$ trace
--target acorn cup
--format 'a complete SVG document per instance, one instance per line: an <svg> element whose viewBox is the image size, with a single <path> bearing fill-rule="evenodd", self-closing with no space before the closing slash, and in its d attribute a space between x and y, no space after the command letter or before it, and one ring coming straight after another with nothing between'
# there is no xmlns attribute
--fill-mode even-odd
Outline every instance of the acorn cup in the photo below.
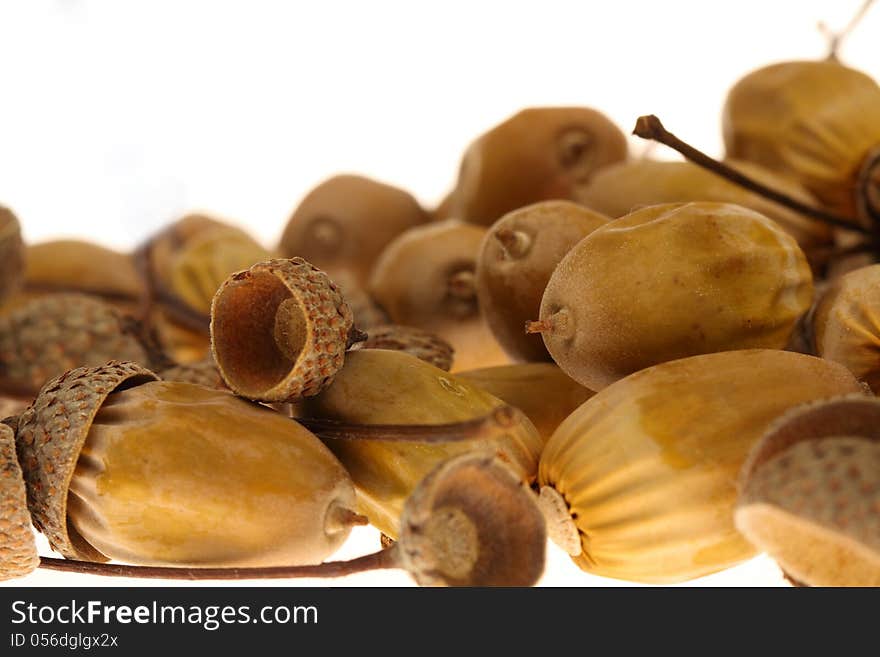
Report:
<svg viewBox="0 0 880 657"><path fill-rule="evenodd" d="M326 272L347 291L350 287L366 285L374 263L387 244L404 231L428 221L428 215L413 196L403 190L358 175L337 175L321 183L304 198L287 223L278 248L281 255L288 258L301 257Z"/></svg>
<svg viewBox="0 0 880 657"><path fill-rule="evenodd" d="M316 394L329 384L343 363L346 349L354 342L366 337L354 328L351 311L337 287L326 274L301 258L277 259L255 264L250 269L232 275L221 285L212 302L210 330L213 359L226 385L239 396L263 402L288 402Z"/></svg>
<svg viewBox="0 0 880 657"><path fill-rule="evenodd" d="M777 416L800 403L864 391L858 381L842 366L810 356L775 350L744 350L702 355L668 362L637 372L602 390L571 414L559 427L543 450L539 471L540 500L548 519L548 535L571 555L580 569L603 576L648 583L682 582L728 568L755 555L755 550L734 526L737 476L753 446Z"/></svg>
<svg viewBox="0 0 880 657"><path fill-rule="evenodd" d="M25 302L18 308L0 317L0 390L7 398L30 401L47 381L72 368L101 365L110 360L129 360L151 367L168 367L170 361L141 323L98 298L75 293L59 293L40 296Z"/></svg>
<svg viewBox="0 0 880 657"><path fill-rule="evenodd" d="M476 264L476 288L479 305L485 319L499 343L511 358L520 361L549 361L551 358L540 336L527 334L523 329L526 322L538 316L542 296L555 267L575 244L599 227L608 222L609 218L574 203L563 201L544 201L512 211L494 223L483 238Z"/></svg>
<svg viewBox="0 0 880 657"><path fill-rule="evenodd" d="M333 383L317 396L306 398L295 409L297 419L321 438L347 468L358 490L358 509L377 528L391 538L396 538L404 502L421 479L441 461L457 454L488 449L498 453L524 482L534 479L543 442L536 429L524 414L474 385L401 351L365 349L349 352Z"/></svg>
<svg viewBox="0 0 880 657"><path fill-rule="evenodd" d="M7 208L0 206L0 304L18 290L22 282L24 266L24 245L21 237L20 226L16 216Z"/></svg>
<svg viewBox="0 0 880 657"><path fill-rule="evenodd" d="M794 237L815 269L820 268L834 239L833 229L828 225L805 216L731 182L690 162L641 159L611 165L596 173L591 182L577 195L577 202L611 217L620 217L643 207L657 204L702 201L733 203L756 211L775 221L781 228ZM728 165L758 181L806 204L815 205L815 199L798 183L750 161L727 161Z"/></svg>
<svg viewBox="0 0 880 657"><path fill-rule="evenodd" d="M35 526L46 535L52 548L68 558L95 561L114 559L137 564L202 567L233 566L271 566L318 563L342 545L352 526L366 521L353 512L354 490L349 475L324 445L306 429L273 411L222 392L187 383L159 381L153 373L133 363L112 362L102 367L74 369L47 383L35 401L18 419L16 441L28 492L28 504Z"/></svg>
<svg viewBox="0 0 880 657"><path fill-rule="evenodd" d="M854 270L834 280L823 293L807 317L806 335L810 346L816 355L844 365L859 379L864 381L876 394L880 389L880 264Z"/></svg>
<svg viewBox="0 0 880 657"><path fill-rule="evenodd" d="M445 340L427 331L411 327L396 325L385 325L371 329L366 340L353 345L352 350L367 349L380 349L402 351L410 354L444 371L450 371L454 358L454 350Z"/></svg>
<svg viewBox="0 0 880 657"><path fill-rule="evenodd" d="M759 69L742 78L729 92L723 112L723 132L728 157L752 161L794 178L816 197L826 208L857 223L875 230L880 217L880 86L868 75L833 61L795 61L776 64Z"/></svg>
<svg viewBox="0 0 880 657"><path fill-rule="evenodd" d="M373 270L368 291L394 323L422 329L438 335L453 347L455 354L453 371L508 363L508 359L481 315L475 281L476 260L485 232L484 228L449 219L410 229L393 240L382 253Z"/></svg>
<svg viewBox="0 0 880 657"><path fill-rule="evenodd" d="M583 107L539 107L524 109L481 136L467 148L461 162L457 181L447 216L488 226L510 211L543 200L574 198L578 188L588 183L593 175L603 167L627 159L627 138L607 117L595 110Z"/></svg>
<svg viewBox="0 0 880 657"><path fill-rule="evenodd" d="M224 390L228 389L212 357L204 359L196 363L178 364L162 369L157 372L161 380L196 384L209 388Z"/></svg>
<svg viewBox="0 0 880 657"><path fill-rule="evenodd" d="M194 362L204 359L210 350L209 331L211 303L216 291L227 277L256 263L268 260L273 256L243 230L203 215L195 214L185 216L151 238L135 252L135 261L146 284L150 302L147 312L151 324L155 329L163 346L179 362Z"/></svg>
<svg viewBox="0 0 880 657"><path fill-rule="evenodd" d="M783 569L789 579L806 586L880 586L880 400L859 395L814 402L792 409L778 418L753 448L741 470L735 518L737 528L758 549L766 551Z"/></svg>
<svg viewBox="0 0 880 657"><path fill-rule="evenodd" d="M79 240L54 240L26 245L24 257L25 263L24 280L20 290L6 305L3 310L15 309L32 299L50 294L69 293L87 294L111 305L121 312L134 316L141 310L146 296L146 288L132 257L90 242Z"/></svg>
<svg viewBox="0 0 880 657"><path fill-rule="evenodd" d="M584 402L595 394L572 379L553 363L519 363L458 372L456 376L477 386L501 400L523 411L535 426L545 443L552 435L562 421Z"/></svg>
<svg viewBox="0 0 880 657"><path fill-rule="evenodd" d="M785 348L800 316L810 308L813 292L812 277L806 259L794 239L765 216L733 204L699 202L650 206L597 228L570 250L553 272L542 299L539 320L527 324L528 332L540 332L553 359L570 376L591 390L599 390L627 375L654 364L702 353L750 348Z"/></svg>
<svg viewBox="0 0 880 657"><path fill-rule="evenodd" d="M39 561L26 502L26 491L21 469L17 460L13 430L5 424L0 424L0 581L25 576L37 568Z"/></svg>
<svg viewBox="0 0 880 657"><path fill-rule="evenodd" d="M491 453L475 452L463 454L440 463L420 481L406 502L401 521L400 540L377 552L347 561L326 562L318 565L252 568L187 568L145 567L42 559L41 567L57 570L111 576L200 580L284 579L302 577L340 577L370 570L396 568L405 569L421 586L531 586L537 582L544 570L546 543L545 522L531 492L508 468Z"/></svg>

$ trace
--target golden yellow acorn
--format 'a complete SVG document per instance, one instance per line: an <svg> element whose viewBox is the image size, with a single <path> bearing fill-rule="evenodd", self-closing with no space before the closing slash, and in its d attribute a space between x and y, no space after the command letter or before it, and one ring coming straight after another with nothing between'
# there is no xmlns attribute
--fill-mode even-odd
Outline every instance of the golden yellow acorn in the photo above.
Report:
<svg viewBox="0 0 880 657"><path fill-rule="evenodd" d="M542 502L548 514L548 531L572 556L579 567L594 574L641 582L667 583L687 581L734 565L756 554L754 549L736 530L733 517L738 473L755 443L779 414L804 402L863 391L859 383L843 366L810 356L777 350L744 350L702 355L664 363L632 374L596 394L567 418L550 439L541 457L539 476Z"/></svg>
<svg viewBox="0 0 880 657"><path fill-rule="evenodd" d="M341 545L358 518L352 511L355 491L345 470L317 438L301 426L271 410L222 392L187 383L157 381L153 373L131 363L112 362L104 367L75 369L48 383L31 406L19 417L16 440L28 488L28 503L36 525L54 548L68 558L103 561L114 559L137 564L207 566L289 565L320 562Z"/></svg>
<svg viewBox="0 0 880 657"><path fill-rule="evenodd" d="M767 66L744 76L729 92L723 112L724 138L728 157L756 162L795 179L832 211L868 227L880 220L880 86L868 75L834 61L791 61Z"/></svg>
<svg viewBox="0 0 880 657"><path fill-rule="evenodd" d="M393 538L397 537L399 519L406 499L420 480L441 461L454 455L481 449L495 451L525 481L534 477L543 442L536 429L523 413L510 407L478 387L404 352L369 349L349 352L332 385L316 396L304 399L297 407L297 417L320 436L350 472L358 491L358 508L380 531Z"/></svg>

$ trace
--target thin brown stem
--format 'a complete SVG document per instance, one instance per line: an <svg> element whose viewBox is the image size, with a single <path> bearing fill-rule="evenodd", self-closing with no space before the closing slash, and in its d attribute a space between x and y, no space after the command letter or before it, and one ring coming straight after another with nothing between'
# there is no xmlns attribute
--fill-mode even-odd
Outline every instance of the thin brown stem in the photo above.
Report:
<svg viewBox="0 0 880 657"><path fill-rule="evenodd" d="M120 564L112 564L41 557L39 568L90 575L150 579L213 580L287 579L292 578L323 578L340 577L371 570L398 568L397 550L393 547L346 561L336 561L315 565L302 566L251 568L202 568L139 566Z"/></svg>
<svg viewBox="0 0 880 657"><path fill-rule="evenodd" d="M473 419L455 423L422 425L388 424L361 424L318 418L295 418L295 420L323 439L363 440L367 439L378 440L436 443L469 440L475 440L492 435L499 429L505 429L515 425L522 412L508 404L494 409L487 414Z"/></svg>
<svg viewBox="0 0 880 657"><path fill-rule="evenodd" d="M646 139L654 140L667 146L678 152L691 162L740 186L799 213L822 222L835 226L864 234L873 234L870 230L856 223L855 219L847 219L803 203L787 195L756 181L725 164L708 156L680 139L666 130L659 118L654 115L646 115L638 118L633 134Z"/></svg>
<svg viewBox="0 0 880 657"><path fill-rule="evenodd" d="M875 0L865 0L843 30L835 32L823 21L819 21L818 28L828 40L828 49L827 60L832 61L839 61L839 50L841 45L844 40L858 25Z"/></svg>

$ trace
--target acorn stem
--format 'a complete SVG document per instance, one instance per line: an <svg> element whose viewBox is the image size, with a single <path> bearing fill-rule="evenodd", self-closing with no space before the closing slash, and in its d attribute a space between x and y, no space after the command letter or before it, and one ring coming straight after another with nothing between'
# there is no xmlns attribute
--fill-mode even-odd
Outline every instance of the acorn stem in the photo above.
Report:
<svg viewBox="0 0 880 657"><path fill-rule="evenodd" d="M236 568L205 568L138 566L121 564L113 564L41 557L39 568L52 570L102 576L153 579L212 580L278 579L313 577L318 578L340 577L372 570L399 568L397 550L393 545L392 547L346 561L334 561L315 565L299 566Z"/></svg>
<svg viewBox="0 0 880 657"><path fill-rule="evenodd" d="M835 62L839 61L838 55L840 47L843 41L858 25L875 0L865 0L843 30L835 32L823 21L818 22L818 28L828 40L829 51L826 60Z"/></svg>
<svg viewBox="0 0 880 657"><path fill-rule="evenodd" d="M641 138L654 140L667 146L678 152L691 162L718 175L735 184L806 216L831 225L864 234L871 234L870 230L858 224L853 220L848 220L818 208L813 207L760 183L696 149L666 130L659 118L654 115L646 115L638 118L633 133Z"/></svg>
<svg viewBox="0 0 880 657"><path fill-rule="evenodd" d="M468 300L475 298L476 292L475 273L470 270L460 270L450 276L447 283L449 293L454 297L459 299Z"/></svg>
<svg viewBox="0 0 880 657"><path fill-rule="evenodd" d="M323 439L408 441L430 443L474 440L493 435L499 428L506 429L516 424L521 418L522 412L508 404L493 409L485 415L469 420L454 423L422 425L370 424L361 424L318 418L295 418L296 421Z"/></svg>
<svg viewBox="0 0 880 657"><path fill-rule="evenodd" d="M513 259L518 259L523 257L529 250L531 246L531 239L527 234L521 231L517 231L507 227L502 227L494 232L494 236L498 241L506 258Z"/></svg>
<svg viewBox="0 0 880 657"><path fill-rule="evenodd" d="M543 333L552 331L553 327L552 316L542 320L528 321L525 324L525 332L528 334Z"/></svg>

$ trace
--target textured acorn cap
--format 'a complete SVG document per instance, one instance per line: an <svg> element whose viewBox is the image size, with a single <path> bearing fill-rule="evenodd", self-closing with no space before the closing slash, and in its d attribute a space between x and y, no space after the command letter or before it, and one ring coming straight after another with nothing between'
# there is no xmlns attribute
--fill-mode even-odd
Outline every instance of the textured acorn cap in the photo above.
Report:
<svg viewBox="0 0 880 657"><path fill-rule="evenodd" d="M247 270L233 275L224 282L213 299L211 318L211 342L214 359L225 382L236 394L255 400L273 402L285 402L316 394L330 383L342 365L353 323L351 311L337 287L326 274L301 258L278 259L256 264Z"/></svg>
<svg viewBox="0 0 880 657"><path fill-rule="evenodd" d="M16 455L14 433L12 429L4 424L0 424L0 581L26 575L37 568L39 561L27 506L26 491L22 473Z"/></svg>
<svg viewBox="0 0 880 657"><path fill-rule="evenodd" d="M471 452L443 461L423 479L407 499L401 519L400 536L397 546L402 564L420 585L483 586L532 586L544 571L546 543L545 521L528 487L494 454L486 452Z"/></svg>
<svg viewBox="0 0 880 657"><path fill-rule="evenodd" d="M227 389L213 359L210 357L194 363L180 364L161 370L157 372L162 380L195 384L214 389Z"/></svg>
<svg viewBox="0 0 880 657"><path fill-rule="evenodd" d="M34 401L19 418L16 440L19 459L27 486L28 505L35 526L45 534L52 548L66 557L94 561L106 561L105 557L84 541L67 521L68 488L93 420L107 396L116 390L129 388L158 378L154 373L133 362L112 361L100 367L73 369L48 382Z"/></svg>
<svg viewBox="0 0 880 657"><path fill-rule="evenodd" d="M407 352L445 371L450 371L454 358L454 350L450 344L438 336L430 332L413 327L398 325L385 325L370 329L368 337L365 341L355 345L354 349L383 349Z"/></svg>
<svg viewBox="0 0 880 657"><path fill-rule="evenodd" d="M132 361L150 365L159 357L157 350L149 342L137 321L121 313L114 307L96 298L84 295L63 293L34 298L7 315L0 318L0 389L15 396L31 399L49 379L75 367L95 367L111 360Z"/></svg>
<svg viewBox="0 0 880 657"><path fill-rule="evenodd" d="M753 471L741 493L735 513L736 526L753 544L769 553L789 575L798 581L817 586L880 586L880 442L865 438L843 436L798 442L763 463Z"/></svg>

